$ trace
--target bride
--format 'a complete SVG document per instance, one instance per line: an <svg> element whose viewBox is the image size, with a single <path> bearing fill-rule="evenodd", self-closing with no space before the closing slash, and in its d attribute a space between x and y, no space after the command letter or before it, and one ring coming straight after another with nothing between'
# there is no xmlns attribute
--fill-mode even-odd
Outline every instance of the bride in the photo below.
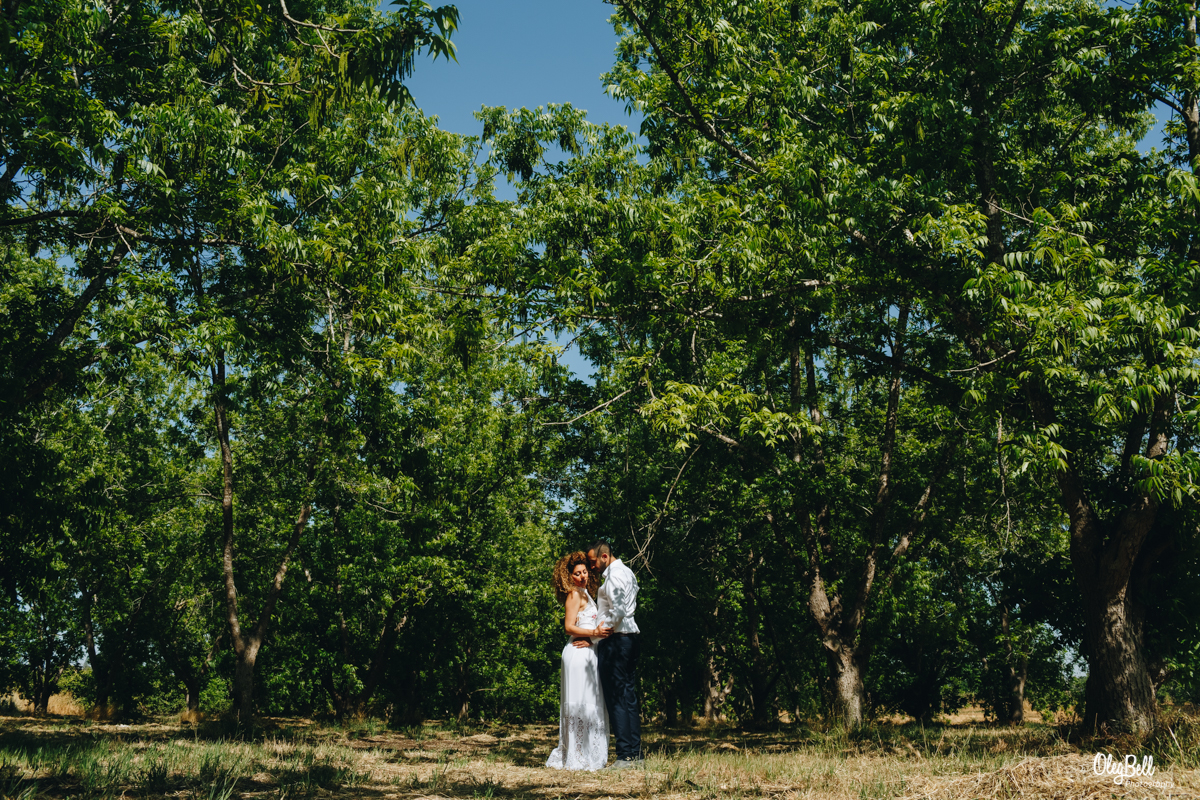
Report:
<svg viewBox="0 0 1200 800"><path fill-rule="evenodd" d="M551 752L546 767L570 770L600 770L606 765L608 750L608 718L597 667L597 659L592 645L603 637L599 634L598 607L593 597L600 579L590 573L586 553L576 552L564 556L555 567L553 581L558 600L565 605L565 631L573 637L562 650L559 745Z"/></svg>

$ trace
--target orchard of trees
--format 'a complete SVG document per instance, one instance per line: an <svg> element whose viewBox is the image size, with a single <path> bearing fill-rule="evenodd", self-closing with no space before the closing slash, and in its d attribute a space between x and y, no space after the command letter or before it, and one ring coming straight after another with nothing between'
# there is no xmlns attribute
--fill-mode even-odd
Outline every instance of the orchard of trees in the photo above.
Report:
<svg viewBox="0 0 1200 800"><path fill-rule="evenodd" d="M2 0L0 24L0 685L45 712L51 694L68 691L101 714L203 713L538 719L556 717L561 620L549 573L561 552L602 537L639 573L644 713L671 725L720 715L751 726L816 715L850 727L891 711L923 720L977 702L997 721L1020 724L1025 709L1076 709L1088 727L1149 734L1163 702L1200 701L1200 63L1195 2L1059 0L609 0L619 41L606 89L644 117L639 138L565 105L480 111L478 136L442 132L417 106L404 81L454 55L457 9L399 0L385 11L358 0ZM579 348L595 369L583 382L558 362L562 342Z"/></svg>

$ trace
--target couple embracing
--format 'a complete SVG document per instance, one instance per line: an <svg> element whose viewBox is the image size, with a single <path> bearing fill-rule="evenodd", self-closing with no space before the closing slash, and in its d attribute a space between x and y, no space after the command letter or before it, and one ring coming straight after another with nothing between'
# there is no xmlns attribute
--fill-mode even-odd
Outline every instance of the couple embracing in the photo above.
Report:
<svg viewBox="0 0 1200 800"><path fill-rule="evenodd" d="M608 752L608 734L611 726L615 739L616 759L607 769L624 769L641 765L640 721L635 670L640 652L639 630L634 620L638 583L632 571L620 560L614 558L609 543L597 542L584 551L570 553L558 561L554 573L554 586L559 601L565 605L565 631L572 637L562 651L559 746L552 751L546 767L570 770L598 770L606 767Z"/></svg>

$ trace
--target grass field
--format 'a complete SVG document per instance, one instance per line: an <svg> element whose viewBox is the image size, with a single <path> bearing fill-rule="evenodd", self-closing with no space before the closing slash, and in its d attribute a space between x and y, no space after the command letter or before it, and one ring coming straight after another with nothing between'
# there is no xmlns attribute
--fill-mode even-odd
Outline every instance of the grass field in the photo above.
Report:
<svg viewBox="0 0 1200 800"><path fill-rule="evenodd" d="M1178 714L1171 717L1169 734L1131 750L1117 742L1073 741L1053 726L1036 724L1014 729L991 727L969 720L925 728L911 724L877 724L850 735L800 723L756 733L728 727L645 730L643 739L649 753L645 769L611 773L561 773L541 767L557 738L556 725L454 726L429 723L395 731L372 719L335 726L294 719L265 719L248 737L226 738L223 724L181 725L177 720L131 725L100 724L77 717L0 717L0 792L6 798L177 798L181 800L292 799L333 797L414 800L418 798L566 800L600 800L604 798L670 798L674 800L844 798L1200 798L1200 719ZM1092 772L1097 748L1114 755L1154 753L1156 774L1131 778L1122 785Z"/></svg>

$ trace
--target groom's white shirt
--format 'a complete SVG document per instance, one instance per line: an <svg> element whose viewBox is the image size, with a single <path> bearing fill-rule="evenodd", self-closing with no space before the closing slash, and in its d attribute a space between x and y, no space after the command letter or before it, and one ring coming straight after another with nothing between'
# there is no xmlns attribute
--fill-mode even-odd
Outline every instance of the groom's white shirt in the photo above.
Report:
<svg viewBox="0 0 1200 800"><path fill-rule="evenodd" d="M605 570L603 582L598 592L597 602L600 621L602 626L611 625L615 633L639 633L634 617L637 605L638 584L634 573L618 559L612 561Z"/></svg>

